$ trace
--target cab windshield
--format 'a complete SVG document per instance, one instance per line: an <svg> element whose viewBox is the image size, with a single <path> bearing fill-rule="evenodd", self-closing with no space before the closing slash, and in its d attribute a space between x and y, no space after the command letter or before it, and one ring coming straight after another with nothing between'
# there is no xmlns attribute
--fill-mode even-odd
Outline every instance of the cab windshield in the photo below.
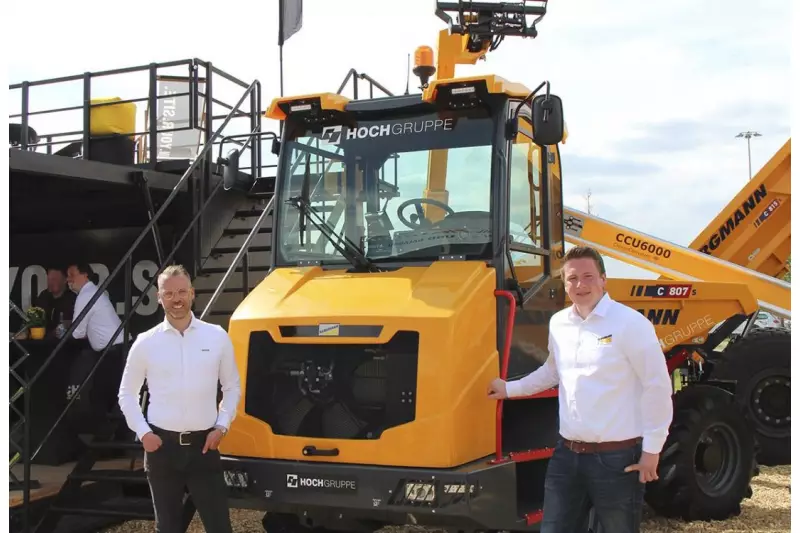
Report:
<svg viewBox="0 0 800 533"><path fill-rule="evenodd" d="M314 132L297 125L287 127L276 208L278 212L276 263L301 264L309 261L324 265L354 263L342 251L343 245L374 264L398 261L432 261L450 255L462 255L469 259L491 258L491 226L490 221L492 145L494 122L488 111L471 110L442 113L421 114L388 120L361 120L339 125L328 125Z"/></svg>

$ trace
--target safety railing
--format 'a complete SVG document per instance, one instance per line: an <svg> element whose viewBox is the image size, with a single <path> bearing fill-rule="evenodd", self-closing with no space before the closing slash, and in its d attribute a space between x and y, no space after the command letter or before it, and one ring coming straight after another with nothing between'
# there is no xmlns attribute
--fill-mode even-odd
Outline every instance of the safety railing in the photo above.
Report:
<svg viewBox="0 0 800 533"><path fill-rule="evenodd" d="M202 151L207 144L218 145L221 140L211 140L219 120L235 121L235 134L255 131L260 127L262 103L260 82L250 93L247 108L229 105L221 95L240 94L248 84L218 68L210 62L194 58L182 60L144 65L13 84L9 86L13 106L14 92L19 91L19 112L9 115L12 131L11 148L90 160L96 158L92 151L93 143L122 136L133 139L129 164L133 166L156 169L162 161L203 159L202 178L193 190L193 206L196 210L203 204L208 193L214 166L212 150ZM134 131L100 135L93 133L92 114L107 106L123 106L127 104L136 106ZM80 104L55 107L43 107L31 96L32 90L55 89L47 100L80 100ZM254 173L263 167L261 144L249 147L250 164L239 169ZM205 226L201 219L193 236L193 244L199 251ZM80 119L64 121L54 117L69 112L81 113ZM116 99L109 94L134 93L134 98ZM40 133L41 127L32 124L36 119L45 125L47 133ZM144 116L140 121L140 103L145 103ZM103 96L94 96L99 85ZM72 92L69 84L78 84ZM217 106L225 111L217 115ZM193 269L200 266L198 257ZM66 121L70 126L60 130ZM123 126L117 123L116 132Z"/></svg>
<svg viewBox="0 0 800 533"><path fill-rule="evenodd" d="M28 316L10 299L10 310L18 315L21 320L21 327L15 333L10 336L9 363L10 376L14 381L10 388L10 417L9 440L11 455L9 467L10 486L12 490L17 490L22 487L23 483L13 472L13 468L25 455L25 449L30 439L30 426L27 422L30 416L29 398L23 394L28 384L18 371L30 356L29 352L18 340L19 335L26 330L29 324ZM30 478L30 466L26 464L22 480ZM16 347L20 356L16 358L12 357L13 351L10 347ZM23 433L22 442L18 442L16 436L21 429ZM24 399L22 409L17 405L20 399Z"/></svg>
<svg viewBox="0 0 800 533"><path fill-rule="evenodd" d="M352 80L353 97L354 101L359 99L359 80L365 80L368 84L369 98L374 99L375 89L377 89L386 96L395 96L381 84L365 73L360 73L354 69L350 69L350 70L340 85L337 94L342 94L348 83Z"/></svg>
<svg viewBox="0 0 800 533"><path fill-rule="evenodd" d="M160 161L174 159L193 159L216 129L214 122L226 118L233 108L221 95L241 92L248 84L205 61L196 58L116 69L13 84L9 85L11 105L15 100L13 92L19 92L19 110L8 117L12 127L17 127L11 142L13 148L91 159L92 142L121 135L134 139L136 148L133 154L133 164L154 167ZM134 130L102 135L92 133L92 113L108 106L119 106L133 103L136 107ZM260 89L251 93L249 110L237 109L234 114L236 119L248 119L249 125L242 132L252 131L260 124L261 94ZM33 90L54 89L44 101L78 100L74 104L51 107L35 106L38 100L30 95ZM175 139L188 140L187 133L198 132L194 145L175 146ZM79 120L59 120L55 115L78 112L82 113ZM251 150L251 168L258 168L261 163L258 150ZM136 93L134 98L119 98L111 95L123 93ZM99 87L103 96L92 95ZM215 115L217 106L225 112ZM125 78L131 74L137 79ZM62 130L66 121L70 125ZM144 103L144 111L138 105Z"/></svg>
<svg viewBox="0 0 800 533"><path fill-rule="evenodd" d="M223 137L222 132L247 99L259 90L260 85L258 81L253 81L247 88L217 129L209 135L209 142L205 144L187 170L185 171L159 209L150 220L113 270L100 285L88 303L73 320L55 347L35 373L21 388L12 400L16 401L23 397L24 406L22 416L25 434L20 460L24 461L25 475L22 481L23 501L23 531L30 531L30 493L31 489L30 466L68 412L87 384L93 377L97 369L103 362L112 346L111 342L102 350L94 365L72 395L67 404L45 435L34 449L30 440L30 400L32 388L46 371L68 341L75 330L115 278L124 269L128 288L132 284L132 255L139 245L151 232L153 228L206 157L211 155L211 150L217 140ZM131 305L131 297L126 298L124 317L111 338L116 339L123 330L127 331L129 322L165 267L169 265L187 237L199 222L206 209L225 182L221 179L207 195L201 207L195 211L194 216L172 249L142 291L138 299ZM13 375L14 367L10 369Z"/></svg>

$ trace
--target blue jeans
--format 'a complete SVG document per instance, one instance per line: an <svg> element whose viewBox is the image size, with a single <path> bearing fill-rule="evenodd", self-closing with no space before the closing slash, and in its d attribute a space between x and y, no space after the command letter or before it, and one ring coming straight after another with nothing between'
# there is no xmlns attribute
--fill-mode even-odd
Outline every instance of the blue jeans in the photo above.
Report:
<svg viewBox="0 0 800 533"><path fill-rule="evenodd" d="M541 533L575 533L586 530L584 526L590 507L594 507L596 520L601 525L603 533L639 533L642 513L645 484L640 482L638 471L624 473L625 467L638 462L641 454L641 444L617 451L581 454L571 451L559 440L547 469Z"/></svg>

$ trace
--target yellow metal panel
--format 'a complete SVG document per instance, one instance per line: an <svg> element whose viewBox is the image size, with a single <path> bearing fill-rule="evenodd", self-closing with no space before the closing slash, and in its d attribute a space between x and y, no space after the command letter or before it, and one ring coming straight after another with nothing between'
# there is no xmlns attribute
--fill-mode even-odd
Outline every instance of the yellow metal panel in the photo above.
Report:
<svg viewBox="0 0 800 533"><path fill-rule="evenodd" d="M638 311L650 319L654 325L658 337L665 352L677 345L698 344L705 342L711 329L719 323L736 314L750 314L758 310L758 303L746 285L736 283L690 282L666 280L614 279L607 279L606 287L609 294L613 299Z"/></svg>
<svg viewBox="0 0 800 533"><path fill-rule="evenodd" d="M112 102L120 102L122 99L118 97L111 97L107 98L95 98L91 100L90 119L90 134L93 136L99 136L113 134L133 135L136 131L136 103L130 102L107 105L97 105L100 104L108 104Z"/></svg>
<svg viewBox="0 0 800 533"><path fill-rule="evenodd" d="M438 88L456 84L474 83L485 82L488 92L492 94L505 94L511 97L522 98L526 97L531 91L524 85L506 80L498 76L492 75L479 75L466 77L446 79L439 79L432 81L429 85L423 92L422 99L429 102L435 100Z"/></svg>
<svg viewBox="0 0 800 533"><path fill-rule="evenodd" d="M408 267L390 272L359 274L310 268L287 268L275 270L250 293L232 316L229 327L243 386L258 386L258 379L246 380L250 331L268 331L279 344L379 344L387 342L398 330L418 331L420 336L416 417L414 421L388 430L378 440L315 439L274 435L267 424L244 413L243 404L222 447L222 453L250 457L277 457L288 460L316 460L302 454L303 446L310 445L325 448L338 447L339 456L320 458L326 462L405 466L452 467L490 454L494 451L495 403L486 401L485 385L500 373L496 343L496 299L493 293L496 280L494 271L481 262L438 262L428 267ZM382 325L383 330L379 338L354 338L327 336L307 338L282 338L279 325Z"/></svg>
<svg viewBox="0 0 800 533"><path fill-rule="evenodd" d="M345 107L350 101L348 97L334 93L316 93L314 94L282 97L273 99L265 115L268 118L279 120L285 120L286 116L284 112L279 106L283 104L306 100L319 99L322 110L330 110L343 111Z"/></svg>

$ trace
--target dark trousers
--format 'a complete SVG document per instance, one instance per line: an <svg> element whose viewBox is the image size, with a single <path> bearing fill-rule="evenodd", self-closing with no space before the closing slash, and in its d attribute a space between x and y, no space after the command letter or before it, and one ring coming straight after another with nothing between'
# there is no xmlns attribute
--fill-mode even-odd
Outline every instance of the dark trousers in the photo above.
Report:
<svg viewBox="0 0 800 533"><path fill-rule="evenodd" d="M107 415L117 408L117 395L126 360L126 354L123 343L111 347L71 408L69 414L69 419L77 433L93 433L102 432L107 425ZM72 363L65 393L68 400L72 397L98 360L102 351L95 351L88 346L76 354Z"/></svg>
<svg viewBox="0 0 800 533"><path fill-rule="evenodd" d="M210 450L203 454L206 432L196 432L190 437L185 437L183 442L192 441L190 445L181 445L176 434L153 428L155 433L162 438L162 446L153 453L145 452L144 466L152 496L156 520L156 533L184 533L183 498L187 488L203 524L206 533L231 533L232 529L229 515L228 492L224 477L220 455L217 450Z"/></svg>
<svg viewBox="0 0 800 533"><path fill-rule="evenodd" d="M585 526L590 507L594 507L596 520L602 528L603 533L639 533L642 514L645 485L639 481L638 471L624 473L625 468L639 461L641 454L641 443L620 450L591 453L577 453L569 450L560 439L548 466L545 483L545 495L541 533L575 533L579 531L586 531Z"/></svg>

